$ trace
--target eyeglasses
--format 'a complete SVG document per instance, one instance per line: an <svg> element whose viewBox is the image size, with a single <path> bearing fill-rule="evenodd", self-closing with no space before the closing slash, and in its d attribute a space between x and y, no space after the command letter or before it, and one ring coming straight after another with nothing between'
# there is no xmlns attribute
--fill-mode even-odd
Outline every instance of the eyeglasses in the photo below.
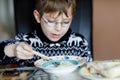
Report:
<svg viewBox="0 0 120 80"><path fill-rule="evenodd" d="M69 21L59 22L54 21L45 19L46 18L42 17L43 21L48 25L52 27L58 25L56 24L60 23L62 27L66 27L70 24L72 20Z"/></svg>

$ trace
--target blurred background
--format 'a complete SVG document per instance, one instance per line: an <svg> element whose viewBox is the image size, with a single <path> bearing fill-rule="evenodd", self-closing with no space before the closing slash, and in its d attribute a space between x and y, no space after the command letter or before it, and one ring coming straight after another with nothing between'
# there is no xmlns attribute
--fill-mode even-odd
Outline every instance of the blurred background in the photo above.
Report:
<svg viewBox="0 0 120 80"><path fill-rule="evenodd" d="M120 0L94 0L92 1L93 11L93 22L92 20L93 28L93 47L94 59L97 60L115 59L120 59ZM14 15L13 0L0 0L0 41L7 39L12 38L14 37L16 33L15 32Z"/></svg>
<svg viewBox="0 0 120 80"><path fill-rule="evenodd" d="M14 11L13 4L13 0L0 0L0 42L3 40L10 39L8 38L13 38L15 36L15 32L14 19Z"/></svg>

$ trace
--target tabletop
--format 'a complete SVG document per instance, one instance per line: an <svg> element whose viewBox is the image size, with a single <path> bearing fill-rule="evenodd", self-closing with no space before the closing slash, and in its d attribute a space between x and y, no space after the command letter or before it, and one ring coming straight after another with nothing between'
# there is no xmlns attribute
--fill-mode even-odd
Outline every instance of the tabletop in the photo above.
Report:
<svg viewBox="0 0 120 80"><path fill-rule="evenodd" d="M80 75L79 75L77 71L79 70L77 70L75 71L69 74L68 74L57 76L54 74L49 74L45 72L39 68L35 67L23 67L21 68L6 68L0 69L0 80L85 80L83 79L82 79Z"/></svg>
<svg viewBox="0 0 120 80"><path fill-rule="evenodd" d="M49 80L47 79L39 79L44 77L47 78L47 74L43 71L36 67L23 67L19 68L8 68L0 69L0 80Z"/></svg>

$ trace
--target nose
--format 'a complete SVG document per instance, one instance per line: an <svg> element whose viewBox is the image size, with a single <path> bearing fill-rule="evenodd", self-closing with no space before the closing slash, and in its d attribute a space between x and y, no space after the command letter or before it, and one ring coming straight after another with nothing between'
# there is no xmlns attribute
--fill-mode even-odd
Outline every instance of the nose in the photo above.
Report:
<svg viewBox="0 0 120 80"><path fill-rule="evenodd" d="M62 27L61 23L57 23L55 27L56 30L59 31L63 28Z"/></svg>

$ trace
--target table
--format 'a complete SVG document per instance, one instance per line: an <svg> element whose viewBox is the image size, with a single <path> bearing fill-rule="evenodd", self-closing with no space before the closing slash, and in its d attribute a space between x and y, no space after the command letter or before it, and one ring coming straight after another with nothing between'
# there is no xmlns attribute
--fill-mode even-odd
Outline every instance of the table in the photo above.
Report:
<svg viewBox="0 0 120 80"><path fill-rule="evenodd" d="M80 75L79 75L77 71L79 70L77 70L72 73L64 75L57 76L53 74L49 74L40 69L36 67L23 67L21 68L8 68L0 69L0 80L85 80L83 79L82 79Z"/></svg>
<svg viewBox="0 0 120 80"><path fill-rule="evenodd" d="M47 75L49 74L47 74L43 71L36 67L24 67L20 68L8 68L0 69L0 80L48 80L47 77L48 79ZM42 79L42 78L46 78L47 79Z"/></svg>

